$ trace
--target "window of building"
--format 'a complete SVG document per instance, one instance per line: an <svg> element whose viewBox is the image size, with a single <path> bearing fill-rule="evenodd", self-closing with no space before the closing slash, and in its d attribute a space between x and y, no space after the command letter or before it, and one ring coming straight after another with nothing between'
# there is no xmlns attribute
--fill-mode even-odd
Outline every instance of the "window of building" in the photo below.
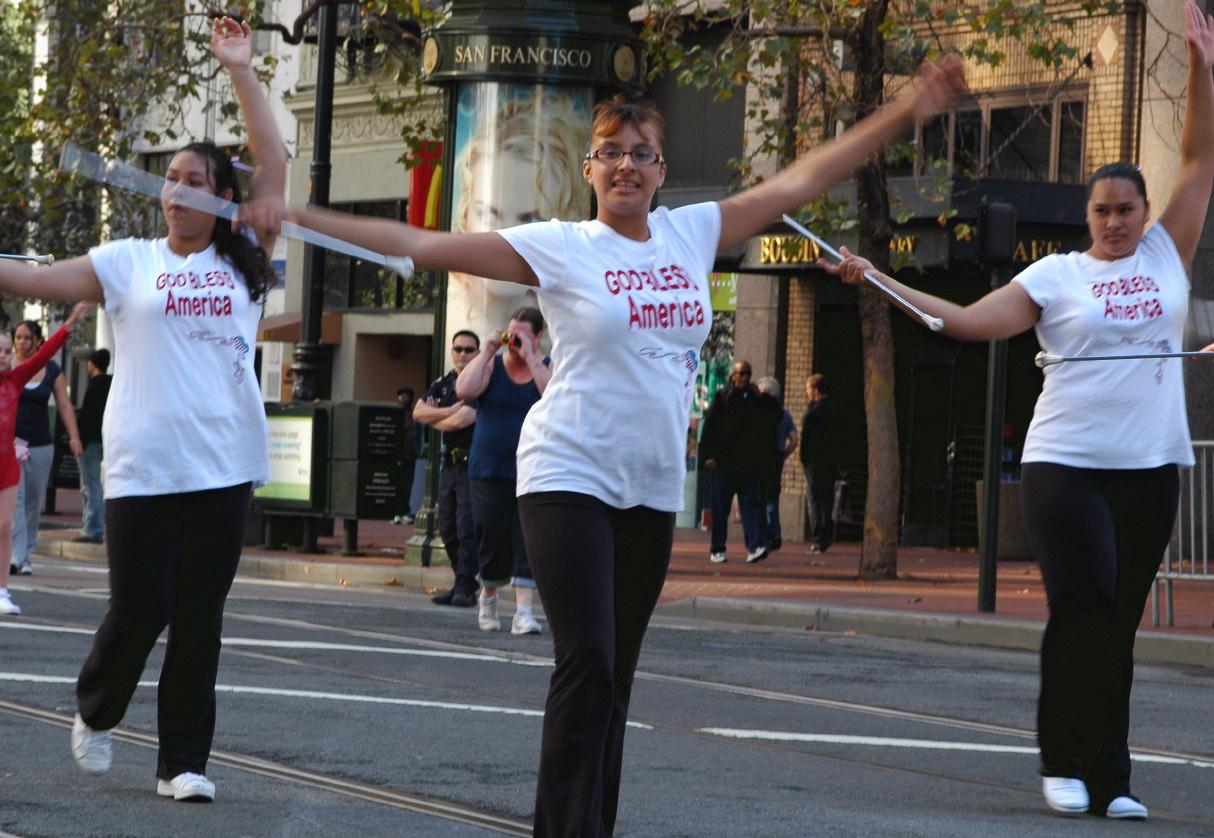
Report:
<svg viewBox="0 0 1214 838"><path fill-rule="evenodd" d="M1083 177L1085 102L1077 98L1058 100L1042 105L1031 103L1022 98L1001 97L975 106L957 108L925 123L905 139L915 144L913 152L898 156L887 169L891 175L928 175L943 169L956 176L1001 178L1034 181L1079 182Z"/></svg>
<svg viewBox="0 0 1214 838"><path fill-rule="evenodd" d="M427 272L417 272L407 280L381 266L327 250L323 251L325 263L325 308L341 310L354 309L402 309L431 307L434 302L434 276ZM332 204L334 209L356 215L392 219L402 221L406 218L407 201L396 199Z"/></svg>

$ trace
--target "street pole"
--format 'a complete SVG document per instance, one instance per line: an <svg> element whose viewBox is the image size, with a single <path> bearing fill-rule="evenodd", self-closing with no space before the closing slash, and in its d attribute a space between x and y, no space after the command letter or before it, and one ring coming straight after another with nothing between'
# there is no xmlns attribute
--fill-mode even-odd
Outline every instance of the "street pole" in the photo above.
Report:
<svg viewBox="0 0 1214 838"><path fill-rule="evenodd" d="M1006 370L1008 340L990 341L988 352L983 508L979 512L982 518L978 588L978 610L987 613L994 612L996 604L996 591L1001 474L1002 436L1005 413ZM1016 239L1016 208L1008 203L987 203L984 198L979 217L979 244L982 261L991 269L991 289L995 290L1004 283L1006 267L1014 258Z"/></svg>
<svg viewBox="0 0 1214 838"><path fill-rule="evenodd" d="M301 307L301 334L294 350L292 397L293 401L314 402L327 394L327 382L322 384L321 379L327 367L324 350L320 344L325 279L323 251L314 245L306 244L304 254L304 274L305 284ZM335 76L337 13L337 5L327 4L320 9L318 28L318 62L315 101L313 151L310 173L309 201L316 206L328 206L331 177L331 130ZM302 550L306 553L318 552L318 518L314 515L303 515L302 520Z"/></svg>

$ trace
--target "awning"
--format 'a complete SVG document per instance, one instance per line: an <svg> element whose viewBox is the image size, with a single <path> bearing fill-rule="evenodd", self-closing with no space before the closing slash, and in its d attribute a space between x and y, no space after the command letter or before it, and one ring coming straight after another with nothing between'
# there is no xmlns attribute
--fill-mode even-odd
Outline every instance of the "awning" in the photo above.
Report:
<svg viewBox="0 0 1214 838"><path fill-rule="evenodd" d="M262 318L257 337L259 342L283 342L298 343L301 335L301 312L295 311ZM322 316L320 343L324 345L340 345L342 337L342 316L341 312L327 311Z"/></svg>

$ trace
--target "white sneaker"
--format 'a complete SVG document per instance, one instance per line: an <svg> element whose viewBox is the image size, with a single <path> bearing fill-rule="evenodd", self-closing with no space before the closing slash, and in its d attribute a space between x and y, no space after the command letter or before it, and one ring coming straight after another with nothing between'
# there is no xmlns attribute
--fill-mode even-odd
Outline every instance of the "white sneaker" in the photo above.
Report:
<svg viewBox="0 0 1214 838"><path fill-rule="evenodd" d="M1106 817L1117 819L1144 820L1148 819L1148 809L1140 802L1131 796L1119 796L1110 802L1106 810Z"/></svg>
<svg viewBox="0 0 1214 838"><path fill-rule="evenodd" d="M5 589L0 592L0 615L20 615L21 611L20 607L12 601L8 591Z"/></svg>
<svg viewBox="0 0 1214 838"><path fill-rule="evenodd" d="M761 547L753 551L748 552L746 562L752 564L761 561L767 557L769 553L769 547Z"/></svg>
<svg viewBox="0 0 1214 838"><path fill-rule="evenodd" d="M489 597L478 596L478 626L483 631L501 631L501 626L497 610L498 600L497 593Z"/></svg>
<svg viewBox="0 0 1214 838"><path fill-rule="evenodd" d="M76 762L83 772L95 775L106 773L110 770L112 762L112 736L110 731L95 731L85 723L79 713L76 713L71 735L71 749Z"/></svg>
<svg viewBox="0 0 1214 838"><path fill-rule="evenodd" d="M530 609L519 609L515 614L513 618L511 632L514 635L521 635L538 634L542 633L541 627Z"/></svg>
<svg viewBox="0 0 1214 838"><path fill-rule="evenodd" d="M28 559L26 559L19 565L18 570L19 575L23 575L25 576L32 575L32 566Z"/></svg>
<svg viewBox="0 0 1214 838"><path fill-rule="evenodd" d="M1087 812L1089 807L1089 795L1083 780L1073 778L1043 777L1043 793L1046 801L1051 809L1066 814L1081 814Z"/></svg>
<svg viewBox="0 0 1214 838"><path fill-rule="evenodd" d="M203 775L186 772L176 776L170 781L159 779L157 783L157 794L164 797L171 797L178 801L193 802L212 802L214 798L216 789L214 783L210 781Z"/></svg>
<svg viewBox="0 0 1214 838"><path fill-rule="evenodd" d="M710 553L709 560L710 562L715 564L724 563L728 560L725 552L716 552L714 553Z"/></svg>

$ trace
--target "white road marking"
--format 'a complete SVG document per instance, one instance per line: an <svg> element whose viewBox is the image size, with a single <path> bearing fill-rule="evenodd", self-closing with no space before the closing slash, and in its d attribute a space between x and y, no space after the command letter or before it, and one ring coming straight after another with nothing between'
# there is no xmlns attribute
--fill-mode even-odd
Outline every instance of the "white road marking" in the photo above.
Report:
<svg viewBox="0 0 1214 838"><path fill-rule="evenodd" d="M221 684L215 686L217 692L293 698L297 698L449 710L543 718L543 711L500 706L431 701L319 691L270 688ZM56 684L76 684L76 678L72 677L39 675L27 673L0 672L0 681L23 683ZM138 686L144 688L158 688L158 681L139 681ZM652 730L652 726L636 722L627 722L628 727Z"/></svg>
<svg viewBox="0 0 1214 838"><path fill-rule="evenodd" d="M257 638L226 637L221 640L224 646L240 647L359 652L511 664L531 667L540 666L552 666L553 662L539 663L533 660L521 660L480 653L468 653L451 651L411 649L394 647L307 641L271 640ZM32 623L0 621L0 629L8 629L74 634L94 636L95 630Z"/></svg>
<svg viewBox="0 0 1214 838"><path fill-rule="evenodd" d="M930 740L861 736L720 728L700 728L699 732L727 738L784 742L799 742L912 749L967 751L989 753L1006 753L1036 755L1040 752L1036 747ZM1214 762L1131 752L1131 759L1141 762L1176 765L1186 765L1201 768L1214 768Z"/></svg>

